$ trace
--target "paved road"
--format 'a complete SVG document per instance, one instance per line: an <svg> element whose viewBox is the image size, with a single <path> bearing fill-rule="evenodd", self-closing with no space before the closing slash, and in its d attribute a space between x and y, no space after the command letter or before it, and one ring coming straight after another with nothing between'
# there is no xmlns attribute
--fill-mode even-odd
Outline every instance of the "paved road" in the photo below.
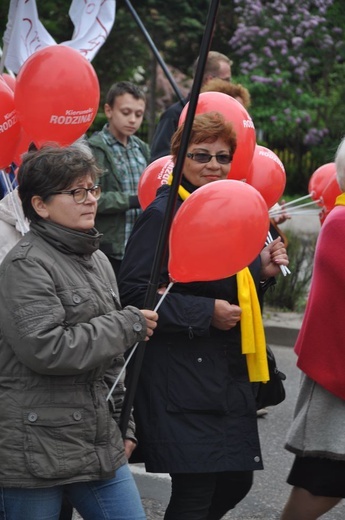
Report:
<svg viewBox="0 0 345 520"><path fill-rule="evenodd" d="M249 494L238 506L235 510L225 516L223 520L279 520L280 513L289 495L290 486L286 484L286 478L292 463L293 455L283 449L284 439L292 418L294 405L297 395L299 380L299 372L295 365L295 356L291 347L283 346L273 346L279 368L287 374L286 386L287 398L282 404L269 409L269 414L263 418L259 419L259 426L265 470L256 472L253 488ZM146 512L148 520L162 520L164 516L164 509L169 500L170 488L170 481L167 475L146 474L143 468L139 465L133 465L132 470L138 485ZM345 502L336 507L328 514L323 516L323 520L345 520ZM80 519L79 515L75 515L74 520Z"/></svg>
<svg viewBox="0 0 345 520"><path fill-rule="evenodd" d="M299 377L299 372L295 365L295 356L291 347L273 347L277 358L279 368L287 374L286 388L287 392L287 398L282 404L274 408L270 408L269 414L264 418L259 419L259 425L265 470L256 472L254 485L250 493L234 511L225 516L223 520L278 520L283 506L289 494L290 487L285 481L294 456L283 449L284 439L292 418L294 403L297 396ZM133 471L140 490L143 501L146 508L148 520L159 520L164 518L164 507L168 501L170 489L170 483L168 479L157 475L139 474L140 469L134 467ZM323 517L323 520L345 520L345 501Z"/></svg>

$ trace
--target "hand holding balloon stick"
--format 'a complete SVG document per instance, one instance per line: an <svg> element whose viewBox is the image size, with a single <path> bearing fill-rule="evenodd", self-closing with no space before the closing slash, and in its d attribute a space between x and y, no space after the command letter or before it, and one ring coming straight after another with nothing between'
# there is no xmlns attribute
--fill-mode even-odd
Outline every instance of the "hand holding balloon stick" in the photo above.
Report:
<svg viewBox="0 0 345 520"><path fill-rule="evenodd" d="M288 267L284 265L279 265L280 269L283 275L286 276L287 274L291 274L291 272ZM273 242L274 240L270 232L268 232L267 238L265 244L267 245Z"/></svg>

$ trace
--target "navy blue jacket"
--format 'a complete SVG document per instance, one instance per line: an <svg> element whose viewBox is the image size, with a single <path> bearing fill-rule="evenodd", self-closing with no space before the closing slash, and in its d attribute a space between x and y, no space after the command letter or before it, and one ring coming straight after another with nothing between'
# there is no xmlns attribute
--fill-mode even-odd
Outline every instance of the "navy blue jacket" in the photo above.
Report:
<svg viewBox="0 0 345 520"><path fill-rule="evenodd" d="M263 469L257 428L256 407L251 383L249 383L245 357L241 352L239 325L228 331L218 330L211 325L215 299L223 299L238 305L236 280L234 276L223 280L183 284L175 283L159 309L159 320L157 329L147 344L134 405L134 409L139 447L134 453L136 460L144 461L148 472L215 472ZM138 219L128 242L119 277L119 289L123 305L131 304L143 308L154 256L170 188L165 185L159 189L157 197ZM258 285L261 264L259 256L250 267L255 280ZM161 273L161 285L168 285L167 257ZM183 202L178 198L177 207Z"/></svg>

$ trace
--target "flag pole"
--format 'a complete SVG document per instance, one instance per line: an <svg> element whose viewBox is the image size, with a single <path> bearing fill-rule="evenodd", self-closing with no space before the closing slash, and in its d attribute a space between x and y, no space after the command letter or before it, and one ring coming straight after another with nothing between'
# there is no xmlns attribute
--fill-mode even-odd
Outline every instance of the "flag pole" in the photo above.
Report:
<svg viewBox="0 0 345 520"><path fill-rule="evenodd" d="M173 89L181 104L184 106L185 104L184 98L178 88L176 83L166 65L158 51L154 43L146 29L137 13L131 4L129 0L124 0L133 17L137 23L139 27L143 33L148 43L158 62L163 70Z"/></svg>
<svg viewBox="0 0 345 520"><path fill-rule="evenodd" d="M216 18L220 0L211 0L203 36L200 48L200 52L195 75L191 91L190 99L181 137L181 142L173 171L173 178L167 203L167 207L162 224L153 262L150 279L148 285L145 299L144 308L153 309L157 294L160 274L168 243L170 229L173 218L178 191L179 186L181 182L183 166L189 143L189 140L197 105L199 93L202 83L207 56L210 48ZM120 421L120 426L123 438L125 438L130 415L134 400L145 350L146 342L143 341L139 343L136 353L132 360L131 368L128 374L126 385L126 391Z"/></svg>

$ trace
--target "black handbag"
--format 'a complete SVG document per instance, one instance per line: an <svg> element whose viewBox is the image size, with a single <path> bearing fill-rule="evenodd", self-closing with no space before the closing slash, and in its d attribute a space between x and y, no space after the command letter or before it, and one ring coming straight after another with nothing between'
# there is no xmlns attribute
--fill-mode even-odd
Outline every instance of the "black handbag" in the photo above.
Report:
<svg viewBox="0 0 345 520"><path fill-rule="evenodd" d="M283 381L286 380L286 375L277 368L275 357L271 349L268 345L266 346L267 352L267 356L270 380L266 383L259 383L256 397L257 409L263 408L276 405L284 401L286 395Z"/></svg>

